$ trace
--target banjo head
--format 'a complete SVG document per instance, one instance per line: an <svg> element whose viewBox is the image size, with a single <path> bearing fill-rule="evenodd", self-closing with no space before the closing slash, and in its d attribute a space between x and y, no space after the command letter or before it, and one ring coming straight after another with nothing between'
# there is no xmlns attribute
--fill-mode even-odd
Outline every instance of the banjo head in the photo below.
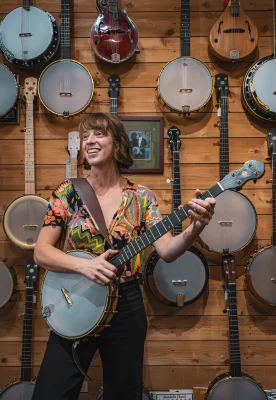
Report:
<svg viewBox="0 0 276 400"><path fill-rule="evenodd" d="M273 79L267 79L267 77L274 77L276 66L276 59L272 56L267 56L258 60L247 72L244 78L243 83L242 97L243 103L247 110L254 116L265 121L276 121L276 88L273 88Z"/></svg>
<svg viewBox="0 0 276 400"><path fill-rule="evenodd" d="M30 383L31 382L19 381L21 382L16 382L11 385L11 386L7 387L4 391L0 393L1 400L14 400L18 399L27 400L31 400L32 398L33 393L34 389L34 384Z"/></svg>
<svg viewBox="0 0 276 400"><path fill-rule="evenodd" d="M173 60L165 65L158 78L158 90L159 96L164 103L171 109L181 113L187 113L198 110L206 104L212 95L213 89L213 82L211 74L208 68L203 63L196 59L191 57L181 57Z"/></svg>
<svg viewBox="0 0 276 400"><path fill-rule="evenodd" d="M234 377L228 376L228 377L220 379L220 377L211 383L211 387L208 391L207 396L207 400L243 400L247 399L254 400L266 400L267 396L261 387L254 380L250 378L245 376L239 377Z"/></svg>
<svg viewBox="0 0 276 400"><path fill-rule="evenodd" d="M204 229L200 235L200 237L210 250L217 253L223 253L223 249L229 249L230 253L238 251L244 248L251 240L255 234L257 223L257 218L255 210L251 202L243 195L235 191L227 190L216 197L216 203L215 212L211 221Z"/></svg>
<svg viewBox="0 0 276 400"><path fill-rule="evenodd" d="M253 295L257 294L257 298L265 304L276 306L276 246L270 246L260 250L260 251L255 254L250 264L247 269L246 274L246 278L248 286L251 291Z"/></svg>
<svg viewBox="0 0 276 400"><path fill-rule="evenodd" d="M155 250L151 255L145 268L146 279L145 279L147 286L153 295L165 305L175 306L179 305L177 300L178 296L184 295L184 304L186 305L191 303L198 299L205 290L207 286L209 278L209 270L207 261L202 254L196 248L192 247L172 263L167 263L162 259L158 255Z"/></svg>
<svg viewBox="0 0 276 400"><path fill-rule="evenodd" d="M68 274L47 271L43 280L41 296L42 314L51 328L60 336L70 339L75 339L85 336L100 324L106 316L105 310L108 302L108 296L110 293L110 285L104 286L98 284L84 277L83 275L74 273ZM72 256L88 259L94 258L91 254L85 251L71 251L67 253ZM66 288L68 294L72 300L72 306L69 306L62 292L62 288ZM90 316L83 319L83 315Z"/></svg>
<svg viewBox="0 0 276 400"><path fill-rule="evenodd" d="M53 33L53 28L51 20L48 13L41 9L30 5L30 10L26 11L23 7L14 8L3 20L1 24L1 38L4 48L3 50L7 49L9 53L11 53L12 57L18 60L31 60L36 58L43 54L45 50L47 50L52 41ZM30 36L20 37L21 33L30 33Z"/></svg>
<svg viewBox="0 0 276 400"><path fill-rule="evenodd" d="M3 224L5 232L9 239L18 246L24 249L34 249L47 209L48 201L39 196L33 195L25 195L16 199L9 205L5 211L3 219Z"/></svg>
<svg viewBox="0 0 276 400"><path fill-rule="evenodd" d="M0 260L0 308L4 307L10 299L13 294L16 283L17 280L15 271L11 268L7 266L4 262Z"/></svg>
<svg viewBox="0 0 276 400"><path fill-rule="evenodd" d="M65 117L69 117L80 113L88 107L93 95L94 87L93 79L89 71L83 65L76 61L72 60L59 60L46 67L40 76L38 84L38 91L41 102L49 111L57 115Z"/></svg>
<svg viewBox="0 0 276 400"><path fill-rule="evenodd" d="M8 67L3 64L0 64L0 94L1 92L0 101L0 117L4 116L5 115L11 110L15 103L17 99L18 93L18 87L15 76L11 72Z"/></svg>

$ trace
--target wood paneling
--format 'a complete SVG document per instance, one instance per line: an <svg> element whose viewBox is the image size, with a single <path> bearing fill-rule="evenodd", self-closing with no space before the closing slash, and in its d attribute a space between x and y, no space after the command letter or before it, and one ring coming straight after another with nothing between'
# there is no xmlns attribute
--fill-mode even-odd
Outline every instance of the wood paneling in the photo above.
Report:
<svg viewBox="0 0 276 400"><path fill-rule="evenodd" d="M164 134L164 173L155 175L143 174L125 174L129 179L150 187L156 196L163 216L169 214L172 206L171 185L165 181L172 176L171 154L168 147L167 130L173 125L180 127L182 144L180 156L182 203L186 204L194 194L194 188L207 189L219 180L219 134L216 95L214 91L210 102L198 112L186 117L181 117L162 105L157 98L156 80L165 64L180 55L180 40L179 36L180 0L118 0L119 5L126 10L138 27L140 53L121 65L113 65L97 59L90 46L90 29L98 14L93 0L74 0L72 14L72 57L86 66L93 76L95 91L88 113L109 110L108 77L113 73L119 73L121 87L118 108L119 116L164 116L165 129ZM223 0L202 1L194 0L191 4L191 56L207 64L214 80L217 73L224 72L228 74L230 87L229 104L230 170L239 169L247 159L256 159L264 162L266 169L264 177L255 183L249 181L240 192L250 199L258 214L258 224L255 238L247 247L236 254L237 272L237 296L243 369L262 382L265 388L275 387L276 360L276 308L262 308L255 300L247 289L244 279L244 269L252 251L271 242L272 226L271 158L267 155L266 130L269 124L256 120L243 108L241 97L243 78L249 67L258 59L273 52L273 35L272 0L261 1L243 0L242 7L257 26L260 37L258 49L244 60L235 63L222 62L214 57L208 48L208 38L211 27L223 11ZM217 375L229 369L228 330L228 319L222 310L227 308L224 298L223 280L220 255L208 253L195 243L209 262L210 278L208 287L202 297L192 304L181 308L167 307L160 303L144 288L143 293L148 319L148 331L145 353L144 381L146 386L154 390L165 390L171 388L191 388L195 386L207 386ZM67 148L68 132L76 130L84 114L67 121L52 115L37 101L35 109L35 152L36 192L48 199L52 191L65 177L65 162L68 157ZM1 224L0 229L0 257L14 265L18 280L17 291L7 306L0 310L0 387L20 373L21 341L25 294L25 262L32 256L32 252L20 249L8 240ZM20 125L0 125L0 218L2 222L5 209L12 200L24 193L24 151L25 103L20 101ZM44 273L42 267L36 293L37 301L34 310L33 374L37 374L48 336L48 327L40 314L40 288ZM89 370L92 381L88 383L89 393L80 395L79 400L94 399L102 383L101 360L97 354ZM60 0L34 0L33 4L52 13L59 23ZM2 0L0 6L1 16L21 4L21 0ZM30 73L38 78L41 71L17 70L9 64L9 68L20 76L21 86ZM81 154L79 160L79 176L86 176L87 172L83 170ZM153 249L148 248L146 252L146 259ZM0 62L8 63L0 55Z"/></svg>

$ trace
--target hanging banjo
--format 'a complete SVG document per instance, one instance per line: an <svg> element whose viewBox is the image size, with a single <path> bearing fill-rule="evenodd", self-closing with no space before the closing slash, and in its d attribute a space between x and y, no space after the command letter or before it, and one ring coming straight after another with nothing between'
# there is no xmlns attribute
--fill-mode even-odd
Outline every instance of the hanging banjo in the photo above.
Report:
<svg viewBox="0 0 276 400"><path fill-rule="evenodd" d="M44 278L41 290L41 298L42 314L48 324L58 335L70 339L74 339L89 335L95 335L106 327L114 314L118 297L118 290L119 280L114 281L105 286L100 285L86 278L80 274L60 273L51 271L47 271ZM185 205L163 219L141 235L121 249L118 254L111 258L109 262L117 268L119 272L127 261L153 243L175 226L189 217L188 211L191 206ZM254 160L246 162L241 169L233 171L226 176L219 182L202 194L201 198L216 197L224 191L230 189L240 189L248 180L261 178L264 174L264 163ZM73 256L92 259L93 255L85 251L71 251L69 254Z"/></svg>
<svg viewBox="0 0 276 400"><path fill-rule="evenodd" d="M0 28L0 49L7 60L19 67L32 67L48 61L56 54L59 45L60 37L59 29L56 22L52 15L45 11L37 7L32 6L30 0L23 0L23 6L14 9L8 13L1 23Z"/></svg>
<svg viewBox="0 0 276 400"><path fill-rule="evenodd" d="M7 115L11 110L14 106L17 100L18 96L18 85L16 79L14 75L6 65L0 63L0 94L1 92L0 101L0 117Z"/></svg>
<svg viewBox="0 0 276 400"><path fill-rule="evenodd" d="M211 74L207 66L197 59L190 57L190 0L181 0L181 26L180 30L181 46L181 57L175 59L166 64L160 73L158 78L157 95L158 99L170 110L185 115L198 110L206 104L211 97L213 90L213 83Z"/></svg>
<svg viewBox="0 0 276 400"><path fill-rule="evenodd" d="M15 289L17 284L17 275L13 267L8 265L6 259L0 259L0 309L4 307L11 299L14 293L15 293Z"/></svg>
<svg viewBox="0 0 276 400"><path fill-rule="evenodd" d="M251 202L245 196L238 192L234 191L227 191L218 196L214 215L211 221L204 229L200 235L200 239L204 242L206 247L211 251L222 254L235 252L244 248L253 238L255 234L257 223L257 218L255 210ZM229 173L229 149L228 126L228 76L225 74L216 74L216 84L219 103L219 113L221 113L221 120L219 124L220 128L220 178L222 179L225 175Z"/></svg>
<svg viewBox="0 0 276 400"><path fill-rule="evenodd" d="M228 311L229 321L229 332L230 354L230 372L223 373L214 379L210 384L206 396L206 400L266 400L267 396L260 384L256 382L254 378L242 372L241 367L240 347L239 338L238 320L237 309L236 289L235 258L231 255L223 256L223 266L228 288L227 292L229 300L229 307Z"/></svg>
<svg viewBox="0 0 276 400"><path fill-rule="evenodd" d="M273 226L272 245L269 245L253 254L247 267L245 272L246 282L249 289L256 298L263 303L270 306L276 306L276 128L270 128L268 131L268 140L269 150L272 154L272 169L273 173L272 184L272 210Z"/></svg>
<svg viewBox="0 0 276 400"><path fill-rule="evenodd" d="M44 69L39 79L38 87L38 91L41 102L47 110L59 116L66 118L79 114L88 107L92 99L94 89L94 85L92 77L88 69L78 62L70 59L71 52L70 49L70 0L61 0L61 59L52 63Z"/></svg>
<svg viewBox="0 0 276 400"><path fill-rule="evenodd" d="M254 116L265 121L276 121L276 46L276 0L273 0L274 31L274 52L271 56L266 56L260 59L250 67L243 79L242 96L243 103L248 111Z"/></svg>
<svg viewBox="0 0 276 400"><path fill-rule="evenodd" d="M33 103L37 88L37 78L27 78L25 81L24 92L26 99L26 119L25 142L25 195L22 196L12 201L6 209L3 218L3 224L5 232L9 239L18 246L24 249L34 249L42 224L44 217L46 213L48 204L47 200L39 196L35 195L35 181L34 158L34 139L33 116Z"/></svg>
<svg viewBox="0 0 276 400"><path fill-rule="evenodd" d="M209 278L209 271L208 264L205 258L196 248L192 246L182 255L172 262L167 264L158 254L155 250L150 256L145 267L145 281L148 288L155 298L166 305L175 306L181 306L189 304L198 299L205 290L207 286ZM173 154L173 168L172 191L172 200L174 212L181 204L181 190L180 169L179 150L181 146L181 142L179 138L180 130L173 126L168 130L169 142L170 147ZM173 228L173 235L176 236L182 232L182 222Z"/></svg>
<svg viewBox="0 0 276 400"><path fill-rule="evenodd" d="M0 396L1 400L13 400L17 399L24 400L31 400L33 395L35 378L32 378L31 369L32 339L33 313L33 304L35 299L34 294L34 285L37 279L38 273L38 268L32 259L26 263L26 272L25 276L26 286L26 293L25 310L24 314L22 347L21 368L21 375L20 380L16 378L0 390Z"/></svg>

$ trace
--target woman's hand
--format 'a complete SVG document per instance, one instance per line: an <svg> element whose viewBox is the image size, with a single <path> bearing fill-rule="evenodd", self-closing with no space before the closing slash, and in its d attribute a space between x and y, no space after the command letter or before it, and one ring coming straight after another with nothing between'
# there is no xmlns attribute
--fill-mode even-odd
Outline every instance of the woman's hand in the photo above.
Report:
<svg viewBox="0 0 276 400"><path fill-rule="evenodd" d="M216 205L216 200L213 198L207 198L204 200L202 200L198 197L202 194L200 190L196 188L195 193L195 198L194 198L188 203L189 205L192 209L188 211L189 214L191 219L194 226L200 230L203 230L204 227L209 224L210 220L211 220L214 213L215 203Z"/></svg>
<svg viewBox="0 0 276 400"><path fill-rule="evenodd" d="M106 260L117 254L119 250L115 250L109 249L104 253L96 257L91 260L86 260L86 263L78 266L78 272L87 278L101 285L106 285L112 281L117 279L117 274L116 276L117 268Z"/></svg>

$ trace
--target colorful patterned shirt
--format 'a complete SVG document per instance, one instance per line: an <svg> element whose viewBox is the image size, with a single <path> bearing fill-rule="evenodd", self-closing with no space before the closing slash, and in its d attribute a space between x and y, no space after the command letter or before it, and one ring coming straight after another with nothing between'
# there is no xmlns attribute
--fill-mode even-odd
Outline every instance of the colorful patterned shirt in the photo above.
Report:
<svg viewBox="0 0 276 400"><path fill-rule="evenodd" d="M59 248L65 252L76 249L89 251L95 255L99 255L106 251L109 247L107 242L94 224L88 213L86 208L70 180L66 180L54 190L49 201L47 213L45 217L43 226L47 226L54 225L63 227L62 233L59 243ZM112 219L108 231L108 237L114 248L119 249L123 248L126 244L132 241L156 223L162 219L155 196L147 187L128 181L122 192L122 201L118 209ZM139 253L127 262L124 268L123 276L127 277L130 276L141 277L142 273L144 260L143 253Z"/></svg>

